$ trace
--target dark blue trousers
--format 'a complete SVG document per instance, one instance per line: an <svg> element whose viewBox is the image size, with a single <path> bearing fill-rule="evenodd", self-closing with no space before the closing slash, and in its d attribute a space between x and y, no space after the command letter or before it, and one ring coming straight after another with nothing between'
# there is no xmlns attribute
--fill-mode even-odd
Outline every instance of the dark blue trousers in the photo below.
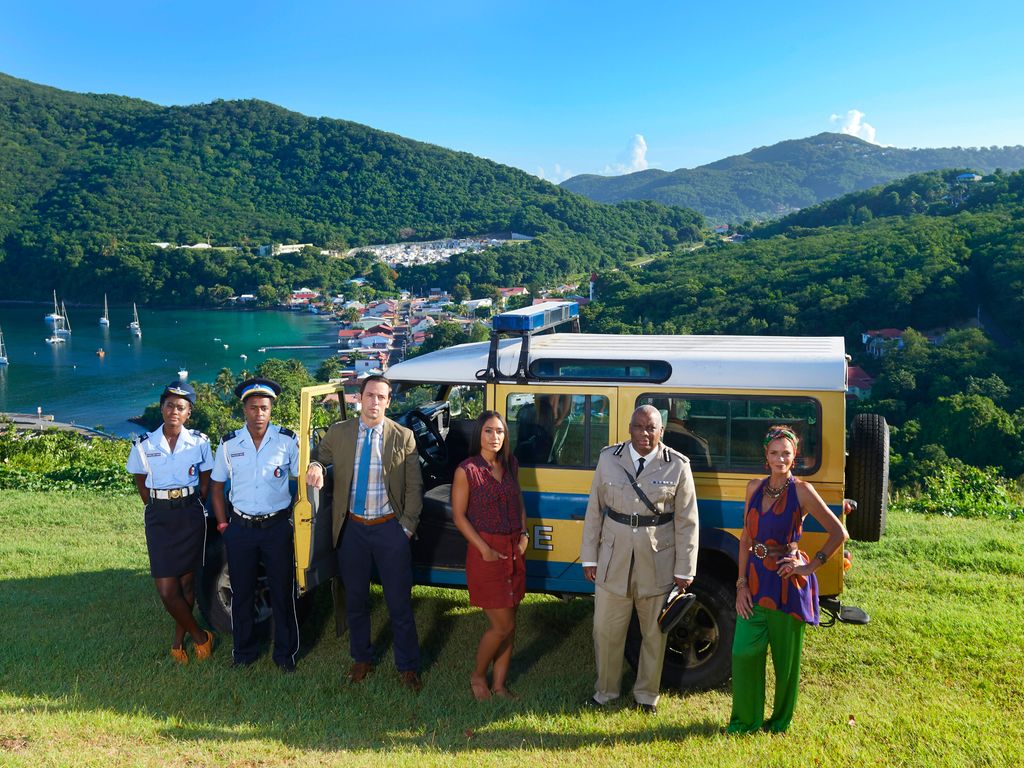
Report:
<svg viewBox="0 0 1024 768"><path fill-rule="evenodd" d="M373 663L369 599L371 570L375 564L381 582L392 625L395 662L398 672L419 671L420 653L411 600L412 578L411 548L409 540L396 518L378 525L367 526L350 519L345 524L341 543L337 549L340 573L346 592L347 615L351 657L358 662Z"/></svg>
<svg viewBox="0 0 1024 768"><path fill-rule="evenodd" d="M263 563L273 616L274 637L273 660L277 665L294 665L299 645L299 633L295 604L293 531L289 517L286 513L263 528L244 527L236 517L232 517L224 535L232 592L231 609L233 637L233 660L237 665L253 662L259 656L259 644L255 633L256 597L258 566Z"/></svg>

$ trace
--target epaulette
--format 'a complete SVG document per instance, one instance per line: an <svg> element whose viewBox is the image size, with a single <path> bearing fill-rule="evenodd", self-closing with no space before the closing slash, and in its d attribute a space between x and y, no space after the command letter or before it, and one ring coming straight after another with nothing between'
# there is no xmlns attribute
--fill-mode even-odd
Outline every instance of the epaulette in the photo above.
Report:
<svg viewBox="0 0 1024 768"><path fill-rule="evenodd" d="M132 445L139 445L147 439L148 439L149 433L135 434L131 439Z"/></svg>
<svg viewBox="0 0 1024 768"><path fill-rule="evenodd" d="M689 463L689 459L686 455L671 447L663 444L662 458L666 463L671 462L674 457L684 462Z"/></svg>
<svg viewBox="0 0 1024 768"><path fill-rule="evenodd" d="M197 429L193 429L189 431L191 432L192 436L200 439L208 441L209 440L208 436L204 433Z"/></svg>
<svg viewBox="0 0 1024 768"><path fill-rule="evenodd" d="M228 433L227 433L221 438L221 442L226 442L232 439L236 436L238 430L234 430Z"/></svg>
<svg viewBox="0 0 1024 768"><path fill-rule="evenodd" d="M604 450L611 449L614 456L621 456L626 447L630 443L628 441L615 445L606 447Z"/></svg>
<svg viewBox="0 0 1024 768"><path fill-rule="evenodd" d="M295 432L285 427L279 427L279 433L288 437L296 438L297 436Z"/></svg>

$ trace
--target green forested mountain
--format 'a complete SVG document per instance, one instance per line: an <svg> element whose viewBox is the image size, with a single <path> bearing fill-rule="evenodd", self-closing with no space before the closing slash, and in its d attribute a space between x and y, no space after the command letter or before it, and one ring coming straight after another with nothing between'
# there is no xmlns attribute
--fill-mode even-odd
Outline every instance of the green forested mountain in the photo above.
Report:
<svg viewBox="0 0 1024 768"><path fill-rule="evenodd" d="M612 203L628 200L648 200L697 210L716 224L773 218L847 193L861 190L914 173L940 169L961 168L989 174L999 168L1008 171L1024 168L1024 146L980 148L906 149L878 146L849 135L824 133L804 139L785 141L695 168L672 171L649 170L620 176L581 175L566 180L561 186L600 202Z"/></svg>
<svg viewBox="0 0 1024 768"><path fill-rule="evenodd" d="M851 408L883 413L894 426L895 478L903 481L919 479L954 459L978 466L994 466L1012 478L1024 473L1024 334L1024 172L993 175L970 186L957 183L954 174L925 174L819 206L760 229L741 244L716 241L697 251L682 248L643 267L601 274L598 301L582 310L586 329L593 332L675 332L748 334L843 335L855 362L877 378L870 399ZM866 353L861 333L880 328L906 329L902 347L877 360ZM932 332L933 344L920 332Z"/></svg>
<svg viewBox="0 0 1024 768"><path fill-rule="evenodd" d="M306 281L330 289L353 274L353 263L307 257L285 262L258 258L248 252L165 252L146 244L155 241L253 245L268 242L308 242L339 247L407 239L425 239L510 230L536 236L535 242L517 248L516 254L530 259L542 279L664 250L681 242L698 239L702 219L694 213L652 204L601 205L510 167L340 120L309 118L260 101L217 102L185 107L163 107L130 98L69 93L0 75L0 264L0 298L45 297L54 286L72 300L96 299L105 289L112 298L187 302L197 300L195 286L245 291ZM56 275L57 285L39 283L39 274Z"/></svg>

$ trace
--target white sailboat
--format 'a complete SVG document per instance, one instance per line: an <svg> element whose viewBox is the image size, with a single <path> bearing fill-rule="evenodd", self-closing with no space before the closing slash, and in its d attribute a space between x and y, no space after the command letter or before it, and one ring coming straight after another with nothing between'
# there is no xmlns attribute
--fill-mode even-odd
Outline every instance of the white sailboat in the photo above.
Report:
<svg viewBox="0 0 1024 768"><path fill-rule="evenodd" d="M71 336L71 330L66 308L63 301L61 303L61 320L55 324L54 331L57 335L64 336Z"/></svg>
<svg viewBox="0 0 1024 768"><path fill-rule="evenodd" d="M142 334L136 305L133 301L133 320L128 326L134 336L141 338Z"/></svg>
<svg viewBox="0 0 1024 768"><path fill-rule="evenodd" d="M0 366L4 366L8 365L8 360L6 348L4 342L3 336L2 329L0 329Z"/></svg>
<svg viewBox="0 0 1024 768"><path fill-rule="evenodd" d="M65 343L66 339L64 336L58 334L56 327L51 334L51 336L45 339L46 343L53 345L57 345Z"/></svg>
<svg viewBox="0 0 1024 768"><path fill-rule="evenodd" d="M105 292L104 297L104 309L103 316L99 320L99 325L105 327L109 326L110 323L109 318L109 314L107 300L107 295Z"/></svg>
<svg viewBox="0 0 1024 768"><path fill-rule="evenodd" d="M54 305L54 311L51 313L46 315L44 319L48 324L55 325L60 324L58 323L64 319L60 312L57 301L56 292L54 289L53 293Z"/></svg>

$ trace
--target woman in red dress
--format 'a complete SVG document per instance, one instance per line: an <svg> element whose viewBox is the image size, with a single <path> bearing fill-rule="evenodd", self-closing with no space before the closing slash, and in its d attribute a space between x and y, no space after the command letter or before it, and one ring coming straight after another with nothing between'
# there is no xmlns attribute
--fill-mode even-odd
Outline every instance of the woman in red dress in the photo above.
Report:
<svg viewBox="0 0 1024 768"><path fill-rule="evenodd" d="M471 605L482 608L490 623L477 648L475 666L470 682L474 697L480 702L493 696L514 698L506 684L512 653L516 608L525 594L525 553L529 542L525 527L525 511L518 482L518 463L509 453L506 422L496 411L484 411L477 420L470 451L470 457L461 463L454 473L451 497L455 524L467 540L466 576ZM487 671L492 666L492 685L487 684Z"/></svg>

